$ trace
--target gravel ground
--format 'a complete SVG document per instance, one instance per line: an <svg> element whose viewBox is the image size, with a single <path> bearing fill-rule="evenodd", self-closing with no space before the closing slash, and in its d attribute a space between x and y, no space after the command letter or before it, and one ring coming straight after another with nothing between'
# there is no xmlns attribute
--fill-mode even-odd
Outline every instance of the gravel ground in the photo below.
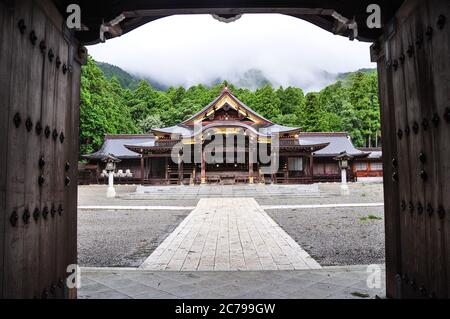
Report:
<svg viewBox="0 0 450 319"><path fill-rule="evenodd" d="M255 198L260 205L290 205L325 204L350 203L379 203L384 201L383 187L383 183L349 183L350 196L342 196L340 193L340 184L334 183L325 183L323 184L319 184L319 188L320 192L317 194L305 194L298 196L282 196L259 198L260 197Z"/></svg>
<svg viewBox="0 0 450 319"><path fill-rule="evenodd" d="M189 211L95 211L79 210L78 215L78 262L80 266L117 267L138 267L151 253L178 225L189 213Z"/></svg>
<svg viewBox="0 0 450 319"><path fill-rule="evenodd" d="M384 263L384 220L364 219L370 215L383 218L383 207L371 207L369 208L337 208L266 210L269 215L295 240L323 266ZM79 264L83 266L111 266L132 267L139 266L151 253L178 225L190 211L107 211L101 210L95 211L79 210L78 221ZM256 193L252 194L260 205L292 205L354 203L374 203L383 202L383 187L381 183L349 183L350 196L340 196L340 184L319 184L320 192L308 194L302 193L295 195L283 192L268 196L266 192L260 196ZM106 191L106 185L79 186L78 205L172 206L196 206L200 197L189 195L189 188L175 196L156 194L145 196L134 195L137 186L116 186L117 198L107 199L104 195Z"/></svg>
<svg viewBox="0 0 450 319"><path fill-rule="evenodd" d="M367 208L329 208L311 209L265 210L303 249L304 249L323 266L369 264L384 263L384 213L382 207L369 207Z"/></svg>

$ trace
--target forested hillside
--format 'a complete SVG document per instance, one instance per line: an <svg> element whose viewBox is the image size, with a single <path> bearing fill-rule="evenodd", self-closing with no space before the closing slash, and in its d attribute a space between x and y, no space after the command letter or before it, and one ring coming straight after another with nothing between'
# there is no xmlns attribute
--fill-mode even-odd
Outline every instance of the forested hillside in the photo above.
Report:
<svg viewBox="0 0 450 319"><path fill-rule="evenodd" d="M80 153L85 154L97 149L102 143L105 134L122 134L145 133L152 128L175 125L201 109L219 95L225 84L243 102L265 117L277 123L289 126L300 127L307 132L348 131L355 145L360 146L374 146L379 141L380 127L377 76L376 72L368 70L342 75L342 79L318 92L309 93L305 95L301 88L273 88L268 83L253 91L245 88L235 86L225 81L219 84L209 87L200 84L186 89L182 87L172 87L164 91L157 90L144 80L134 83L127 77L106 76L93 60L89 59L87 65L83 67L81 91L80 140Z"/></svg>
<svg viewBox="0 0 450 319"><path fill-rule="evenodd" d="M106 63L100 62L95 61L95 63L100 69L103 73L107 79L111 80L114 76L124 88L133 89L137 88L137 86L140 81L141 80L118 67L117 66Z"/></svg>

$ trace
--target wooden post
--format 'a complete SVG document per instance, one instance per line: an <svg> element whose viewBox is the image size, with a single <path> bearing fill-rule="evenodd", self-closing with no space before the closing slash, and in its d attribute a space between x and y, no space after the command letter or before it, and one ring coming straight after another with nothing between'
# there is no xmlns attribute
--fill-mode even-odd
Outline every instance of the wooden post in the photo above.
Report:
<svg viewBox="0 0 450 319"><path fill-rule="evenodd" d="M183 162L181 156L178 156L178 176L179 184L182 184L183 176L184 175L183 168Z"/></svg>
<svg viewBox="0 0 450 319"><path fill-rule="evenodd" d="M285 178L285 182L287 182L289 178L289 157L286 157L286 171Z"/></svg>
<svg viewBox="0 0 450 319"><path fill-rule="evenodd" d="M165 176L166 184L169 184L169 172L168 167L169 169L168 164L169 166L168 161L168 157L165 157L164 166L165 164Z"/></svg>
<svg viewBox="0 0 450 319"><path fill-rule="evenodd" d="M257 169L258 183L261 183L262 178L261 177L260 165L258 159L257 161Z"/></svg>
<svg viewBox="0 0 450 319"><path fill-rule="evenodd" d="M140 168L141 170L141 183L144 184L144 179L145 181L144 174L145 176L144 161L144 155L142 155L141 158L141 164L140 162L141 166Z"/></svg>
<svg viewBox="0 0 450 319"><path fill-rule="evenodd" d="M254 183L254 179L253 174L254 173L253 168L253 152L250 147L249 149L248 156L249 174L249 184L253 184Z"/></svg>
<svg viewBox="0 0 450 319"><path fill-rule="evenodd" d="M312 154L309 157L309 168L311 180L313 183L314 179L314 158Z"/></svg>
<svg viewBox="0 0 450 319"><path fill-rule="evenodd" d="M203 151L202 149L201 158L201 184L205 184L206 182L206 169L205 156Z"/></svg>
<svg viewBox="0 0 450 319"><path fill-rule="evenodd" d="M146 177L147 179L151 179L152 177L152 158L148 157L147 158L147 172Z"/></svg>

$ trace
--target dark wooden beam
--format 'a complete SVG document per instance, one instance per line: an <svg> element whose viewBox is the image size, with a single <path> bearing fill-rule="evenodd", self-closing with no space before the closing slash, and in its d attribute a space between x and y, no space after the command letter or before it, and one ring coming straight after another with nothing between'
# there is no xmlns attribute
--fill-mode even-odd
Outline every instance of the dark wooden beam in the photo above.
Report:
<svg viewBox="0 0 450 319"><path fill-rule="evenodd" d="M365 9L374 1L370 0L353 0L345 1L319 0L315 1L309 0L296 1L292 0L277 1L273 0L269 1L254 0L240 1L185 1L182 6L175 0L159 1L120 1L54 0L61 13L66 16L65 10L68 4L74 3L79 4L82 10L82 23L88 27L89 31L80 32L76 33L77 38L86 44L93 44L99 41L99 32L101 24L112 20L122 14L126 14L126 19L120 23L121 30L126 33L142 25L160 18L178 14L221 14L226 16L249 13L276 13L289 15L306 20L330 32L333 30L335 20L330 16L330 12L335 11L349 19L355 18L358 24L359 34L358 39L364 41L373 41L381 35L382 29L369 29L365 24L368 14ZM381 6L383 21L389 21L404 0L381 0L376 2Z"/></svg>
<svg viewBox="0 0 450 319"><path fill-rule="evenodd" d="M144 156L142 156L140 162L141 168L140 166L141 172L141 181L143 185L144 182L144 174L145 176L144 170L145 172L144 163Z"/></svg>

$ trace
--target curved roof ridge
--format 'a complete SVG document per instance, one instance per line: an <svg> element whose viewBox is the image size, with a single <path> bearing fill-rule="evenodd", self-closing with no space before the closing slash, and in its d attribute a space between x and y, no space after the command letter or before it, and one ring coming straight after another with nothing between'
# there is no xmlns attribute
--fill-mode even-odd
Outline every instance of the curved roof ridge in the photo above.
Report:
<svg viewBox="0 0 450 319"><path fill-rule="evenodd" d="M246 110L256 116L269 123L270 124L276 124L271 121L265 118L252 109L240 100L233 94L231 92L228 87L224 87L224 88L219 96L214 99L213 101L196 113L187 119L180 123L184 125L186 123L193 120L195 118L206 111L212 106L218 102L224 95L228 95L237 103Z"/></svg>
<svg viewBox="0 0 450 319"><path fill-rule="evenodd" d="M105 134L104 139L104 140L119 139L126 139L131 138L129 139L144 138L152 138L155 136L152 134Z"/></svg>
<svg viewBox="0 0 450 319"><path fill-rule="evenodd" d="M304 132L299 133L304 136L349 136L348 132L306 132L302 131Z"/></svg>
<svg viewBox="0 0 450 319"><path fill-rule="evenodd" d="M261 115L259 114L244 103L240 100L234 95L230 92L232 91L227 90L226 93L227 93L231 96L230 97L236 100L236 102L246 109L246 110L251 112L255 115L259 117L270 124L275 124L273 125L277 124L267 119Z"/></svg>
<svg viewBox="0 0 450 319"><path fill-rule="evenodd" d="M175 134L186 135L191 133L193 131L192 130L189 126L178 124L168 127L152 129L152 132L167 134Z"/></svg>

